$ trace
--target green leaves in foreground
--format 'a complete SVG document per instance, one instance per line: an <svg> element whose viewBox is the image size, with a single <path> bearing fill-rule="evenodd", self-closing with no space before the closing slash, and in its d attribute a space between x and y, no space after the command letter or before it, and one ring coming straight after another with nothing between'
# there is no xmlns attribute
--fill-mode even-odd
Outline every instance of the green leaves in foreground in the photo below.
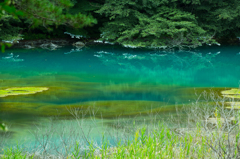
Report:
<svg viewBox="0 0 240 159"><path fill-rule="evenodd" d="M5 130L3 131L7 130L7 129L4 123L0 123L0 129Z"/></svg>
<svg viewBox="0 0 240 159"><path fill-rule="evenodd" d="M4 52L5 52L6 45L7 46L9 47L13 45L9 43L0 43L1 47L1 51Z"/></svg>
<svg viewBox="0 0 240 159"><path fill-rule="evenodd" d="M15 16L15 17L19 16L23 16L25 14L23 12L18 10L13 6L11 5L11 1L9 0L5 0L4 2L0 3L0 10L5 13L6 12L10 14ZM0 18L1 20L2 16L0 13Z"/></svg>
<svg viewBox="0 0 240 159"><path fill-rule="evenodd" d="M12 87L14 88L9 88L4 90L0 90L0 97L4 97L12 95L21 95L34 94L38 92L41 92L49 89L46 87Z"/></svg>

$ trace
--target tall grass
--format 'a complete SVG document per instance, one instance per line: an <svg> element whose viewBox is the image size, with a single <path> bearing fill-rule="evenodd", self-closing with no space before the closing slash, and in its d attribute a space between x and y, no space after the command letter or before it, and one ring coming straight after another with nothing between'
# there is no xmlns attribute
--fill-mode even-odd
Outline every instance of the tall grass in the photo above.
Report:
<svg viewBox="0 0 240 159"><path fill-rule="evenodd" d="M218 158L229 159L236 158L240 158L240 114L235 108L236 102L232 99L219 96L213 92L208 93L204 92L199 95L195 102L188 105L177 111L177 115L168 118L164 120L159 120L160 114L152 114L142 117L143 122L135 119L120 119L115 121L114 128L115 130L112 134L108 131L102 134L101 142L97 142L88 137L92 129L86 130L86 124L83 123L86 119L86 113L75 109L68 109L74 117L78 127L62 127L61 131L52 125L46 129L45 133L40 134L34 132L36 142L36 146L30 151L20 147L5 148L2 158L91 158L149 158ZM96 124L97 120L92 111L91 121ZM54 134L58 134L58 142L51 142L54 138ZM230 109L225 109L227 104Z"/></svg>

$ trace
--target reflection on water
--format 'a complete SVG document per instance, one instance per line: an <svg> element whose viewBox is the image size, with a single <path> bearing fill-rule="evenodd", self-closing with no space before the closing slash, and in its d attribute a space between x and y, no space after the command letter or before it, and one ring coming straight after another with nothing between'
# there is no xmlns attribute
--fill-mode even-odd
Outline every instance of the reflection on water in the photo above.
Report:
<svg viewBox="0 0 240 159"><path fill-rule="evenodd" d="M238 87L240 76L239 56L238 54L240 47L217 47L203 48L193 51L182 51L172 52L122 48L118 46L110 46L91 46L79 49L74 49L67 47L53 51L41 49L16 49L6 50L6 53L0 55L0 85L1 89L5 89L13 87L47 87L49 90L30 95L8 96L0 99L0 118L11 126L9 135L12 141L25 137L29 129L32 129L34 124L46 125L46 121L49 117L58 116L62 118L64 116L72 116L68 109L74 109L80 111L87 111L85 117L87 118L93 115L98 119L104 118L102 129L106 129L107 124L117 117L134 117L139 114L146 115L150 112L160 114L173 113L176 106L181 106L196 100L196 92L200 92L211 89L218 93L229 87ZM88 112L89 107L91 107L91 113Z"/></svg>

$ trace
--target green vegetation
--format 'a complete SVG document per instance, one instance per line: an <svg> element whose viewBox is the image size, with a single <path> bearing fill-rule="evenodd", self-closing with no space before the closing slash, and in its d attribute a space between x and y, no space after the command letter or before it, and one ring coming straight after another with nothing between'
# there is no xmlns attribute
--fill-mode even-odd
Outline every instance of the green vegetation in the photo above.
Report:
<svg viewBox="0 0 240 159"><path fill-rule="evenodd" d="M28 32L30 28L44 27L48 31L53 30L53 26L59 27L57 26L62 25L70 26L74 28L81 28L85 26L90 26L98 21L90 15L81 14L80 12L73 14L68 13L69 8L74 6L71 0L56 0L52 1L46 0L6 0L0 4L0 40L2 40L6 43L13 43L18 41L22 39L22 32ZM5 45L2 45L2 52L5 48Z"/></svg>
<svg viewBox="0 0 240 159"><path fill-rule="evenodd" d="M152 114L148 116L142 116L143 122L136 118L127 123L128 119L119 120L111 126L116 127L117 133L109 134L110 132L103 134L100 145L90 140L82 130L87 128L84 122L85 110L78 111L74 109L70 110L75 119L78 124L78 127L63 127L64 133L57 133L55 127L48 127L44 134L39 134L40 128L35 132L35 137L36 143L39 143L40 147L32 153L19 145L15 147L7 148L3 150L3 158L45 158L49 157L76 158L160 158L182 158L240 158L240 152L239 148L240 140L240 130L239 132L240 114L233 109L225 109L224 103L229 101L228 100L213 93L207 94L204 91L202 95L206 95L206 100L210 98L215 103L213 107L206 103L203 105L197 101L192 103L192 107L186 107L177 113L184 113L173 118L161 119L156 115ZM61 143L52 143L51 138L56 132L63 141ZM98 119L93 115L90 120L94 122ZM67 134L71 131L71 136L65 137L60 135ZM120 137L121 132L126 132ZM59 145L50 145L51 144L61 144ZM116 141L114 145L112 141Z"/></svg>
<svg viewBox="0 0 240 159"><path fill-rule="evenodd" d="M56 0L52 1L46 0L16 0L14 1L6 0L0 4L1 13L0 14L0 32L1 34L0 39L9 41L15 41L23 38L19 35L25 35L31 33L36 34L43 34L43 36L36 36L35 39L42 38L64 37L64 32L69 32L73 34L96 39L97 38L107 41L119 43L131 47L170 48L193 48L207 44L218 44L216 41L223 43L229 42L231 43L236 42L239 35L240 2L237 0L224 1L214 0L210 1L196 0L173 1L167 0L145 0L141 1L129 0L120 0L116 2L111 0L95 0L91 1L85 0L62 0L60 1ZM53 28L56 33L50 32ZM25 39L29 39L28 35Z"/></svg>
<svg viewBox="0 0 240 159"><path fill-rule="evenodd" d="M192 48L203 45L204 43L211 44L213 38L233 38L239 35L239 22L236 20L240 17L239 10L240 2L236 0L232 0L227 2L215 0L211 1L191 0L184 1L156 0L145 0L141 1L127 0L120 0L117 2L109 0L106 0L104 4L97 12L97 13L105 15L110 21L105 23L104 27L101 30L103 39L113 41L127 45L134 46L164 48L179 47L177 48L188 47Z"/></svg>
<svg viewBox="0 0 240 159"><path fill-rule="evenodd" d="M41 92L49 89L45 87L15 87L13 88L8 88L4 90L0 90L0 97L3 97L15 95L21 95L34 94L38 92ZM3 130L7 130L7 128L5 124L1 122L1 119L0 121L0 128Z"/></svg>
<svg viewBox="0 0 240 159"><path fill-rule="evenodd" d="M41 92L49 89L45 87L14 87L12 88L8 88L4 90L0 90L0 97L4 97L14 95L21 95L34 94L38 92Z"/></svg>

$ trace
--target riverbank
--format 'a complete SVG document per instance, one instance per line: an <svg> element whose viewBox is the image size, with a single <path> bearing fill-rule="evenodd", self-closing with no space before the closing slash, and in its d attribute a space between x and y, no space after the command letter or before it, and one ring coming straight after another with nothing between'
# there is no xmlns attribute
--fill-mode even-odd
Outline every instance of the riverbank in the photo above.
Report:
<svg viewBox="0 0 240 159"><path fill-rule="evenodd" d="M200 106L203 103L194 102L191 107L186 107L178 112L186 112L186 117L176 116L165 121L156 120L155 115L152 115L151 120L147 121L144 118L144 123L140 124L134 123L128 127L120 128L126 130L126 134L119 138L118 138L116 133L109 139L106 134L102 134L102 139L100 144L87 138L87 134L84 136L78 136L80 140L74 140L73 144L69 143L71 136L62 139L65 143L65 147L60 147L56 145L52 147L46 138L42 140L43 144L38 147L33 153L20 146L21 143L14 147L2 150L2 158L85 158L155 158L220 158L240 158L240 152L239 148L240 140L240 132L239 128L240 120L238 112L235 109L233 103L231 109L226 109L223 103L227 102L227 100L220 97L214 96L214 105L212 108L206 102L204 107ZM117 144L113 146L111 142L111 138L117 139ZM85 120L76 116L76 120ZM51 137L52 135L50 132L45 135ZM80 131L84 128L80 126L78 129ZM38 142L42 139L40 135L39 137ZM54 152L49 150L56 150Z"/></svg>
<svg viewBox="0 0 240 159"><path fill-rule="evenodd" d="M17 48L31 49L36 48L40 48L54 50L57 48L59 48L65 46L74 46L78 48L81 48L86 45L99 45L111 44L111 43L94 39L82 39L64 38L58 38L54 39L47 39L29 40L21 40L12 44L13 45L7 48L6 46L6 49Z"/></svg>

